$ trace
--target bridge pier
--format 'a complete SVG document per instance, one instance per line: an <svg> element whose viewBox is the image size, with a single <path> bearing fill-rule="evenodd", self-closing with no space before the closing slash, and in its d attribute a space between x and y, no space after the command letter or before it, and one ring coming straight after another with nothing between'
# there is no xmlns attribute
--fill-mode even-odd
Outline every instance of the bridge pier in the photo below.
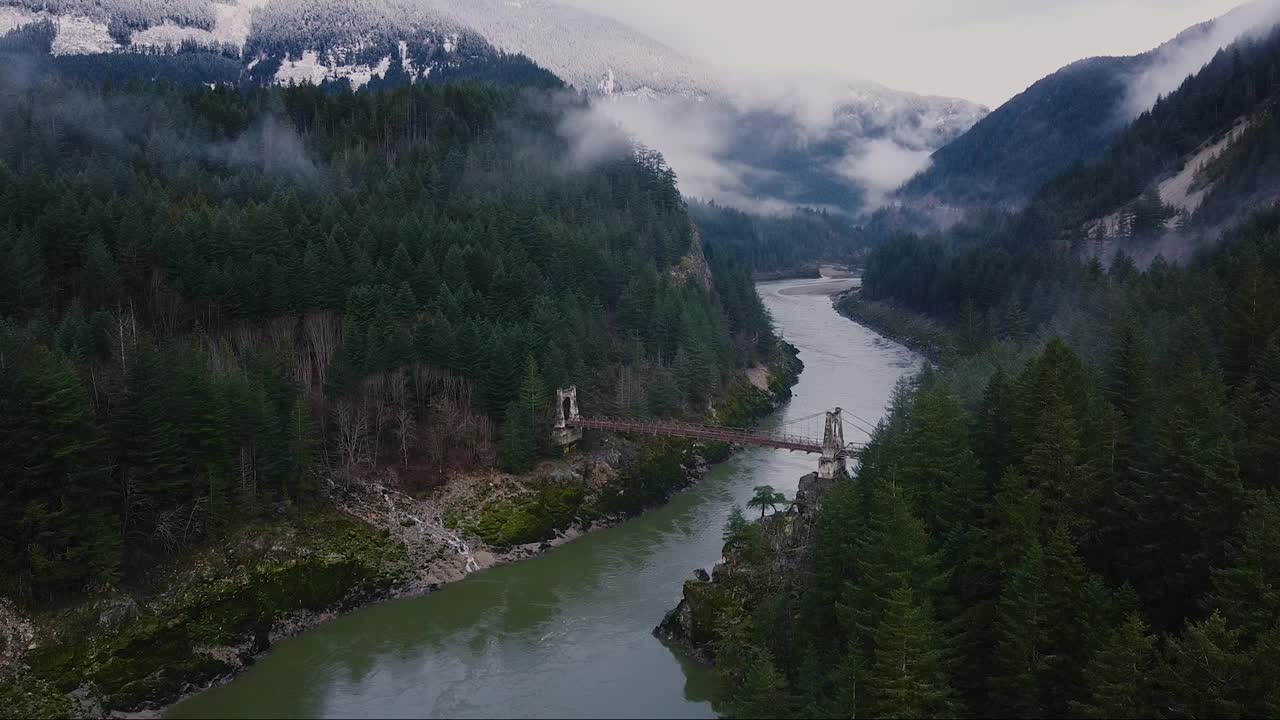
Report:
<svg viewBox="0 0 1280 720"><path fill-rule="evenodd" d="M843 437L842 408L837 408L827 413L821 455L819 461L818 478L824 480L833 480L847 473L846 460L846 448Z"/></svg>
<svg viewBox="0 0 1280 720"><path fill-rule="evenodd" d="M580 416L577 401L576 385L557 390L556 414L557 420L553 430L553 442L562 447L572 446L582 439L584 430L578 426L571 426L572 422L578 420Z"/></svg>

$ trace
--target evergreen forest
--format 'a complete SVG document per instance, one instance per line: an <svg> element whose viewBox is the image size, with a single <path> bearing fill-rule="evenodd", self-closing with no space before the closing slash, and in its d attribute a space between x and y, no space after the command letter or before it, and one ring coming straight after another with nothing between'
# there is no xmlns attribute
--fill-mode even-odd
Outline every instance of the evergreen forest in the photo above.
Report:
<svg viewBox="0 0 1280 720"><path fill-rule="evenodd" d="M1024 213L985 212L942 234L900 237L870 251L861 292L841 299L840 309L859 318L869 306L926 322L945 338L927 371L900 386L852 481L839 484L824 500L795 570L769 582L742 585L722 610L714 650L728 687L726 709L733 716L1202 718L1268 717L1280 714L1280 402L1280 213L1252 202L1274 179L1270 111L1280 38L1274 33L1240 41L1136 121L1096 163L1074 168L1048 184ZM1215 159L1203 212L1187 219L1204 230L1175 263L1138 238L1103 261L1083 253L1075 229L1086 219L1133 200L1207 137L1218 137L1242 115L1252 118L1240 142ZM738 524L728 532L729 547L759 571L770 563L760 530Z"/></svg>
<svg viewBox="0 0 1280 720"><path fill-rule="evenodd" d="M659 155L604 127L584 149L568 129L586 101L541 74L536 83L463 81L356 94L333 88L214 89L153 83L105 84L10 71L0 87L0 575L12 581L7 591L27 604L70 599L105 583L140 577L153 565L250 520L286 514L352 474L391 464L428 487L451 469L526 470L547 453L553 389L576 383L585 408L635 416L702 414L738 366L756 362L775 343L767 315L754 292L748 268L701 248L671 172Z"/></svg>

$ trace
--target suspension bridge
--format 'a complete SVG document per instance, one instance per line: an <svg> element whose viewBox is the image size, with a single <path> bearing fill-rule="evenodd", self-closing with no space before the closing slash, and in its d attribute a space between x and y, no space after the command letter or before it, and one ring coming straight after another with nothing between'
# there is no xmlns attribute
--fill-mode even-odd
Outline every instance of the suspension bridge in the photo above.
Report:
<svg viewBox="0 0 1280 720"><path fill-rule="evenodd" d="M740 428L673 421L658 421L605 417L583 417L578 410L576 387L557 390L556 422L554 429L556 441L562 445L571 445L581 439L584 430L590 429L610 432L722 442L742 446L757 446L819 455L819 478L833 479L846 471L849 458L859 459L864 447L863 443L846 443L844 439L844 411L840 408L790 420L770 427ZM869 434L870 423L851 415L855 422L865 425L857 428Z"/></svg>

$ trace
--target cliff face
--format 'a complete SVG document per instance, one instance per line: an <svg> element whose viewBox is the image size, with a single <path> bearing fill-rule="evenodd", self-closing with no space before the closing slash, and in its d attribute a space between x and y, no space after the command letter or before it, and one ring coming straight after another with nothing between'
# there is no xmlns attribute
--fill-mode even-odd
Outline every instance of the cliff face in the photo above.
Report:
<svg viewBox="0 0 1280 720"><path fill-rule="evenodd" d="M715 628L718 620L727 609L737 606L750 609L756 598L767 596L773 591L795 584L801 577L802 568L807 567L807 554L821 500L837 481L820 479L815 472L801 479L794 503L787 511L775 513L751 524L746 530L736 533L729 531L721 562L716 564L710 573L702 569L695 570L695 578L685 582L681 601L653 631L656 637L681 649L693 658L706 663L714 663Z"/></svg>
<svg viewBox="0 0 1280 720"><path fill-rule="evenodd" d="M672 274L677 284L682 287L689 282L694 282L707 291L711 291L713 284L712 275L704 253L703 244L697 227L693 227L689 251L672 269Z"/></svg>

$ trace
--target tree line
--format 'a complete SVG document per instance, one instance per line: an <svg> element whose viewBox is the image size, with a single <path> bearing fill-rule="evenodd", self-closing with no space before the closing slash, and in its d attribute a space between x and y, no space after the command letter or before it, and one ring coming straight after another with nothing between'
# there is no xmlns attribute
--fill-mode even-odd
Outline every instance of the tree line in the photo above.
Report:
<svg viewBox="0 0 1280 720"><path fill-rule="evenodd" d="M709 202L695 202L690 203L690 212L708 245L733 257L759 274L807 272L816 275L818 263L853 264L865 251L866 242L858 228L847 218L821 210L796 209L789 215L757 215Z"/></svg>

